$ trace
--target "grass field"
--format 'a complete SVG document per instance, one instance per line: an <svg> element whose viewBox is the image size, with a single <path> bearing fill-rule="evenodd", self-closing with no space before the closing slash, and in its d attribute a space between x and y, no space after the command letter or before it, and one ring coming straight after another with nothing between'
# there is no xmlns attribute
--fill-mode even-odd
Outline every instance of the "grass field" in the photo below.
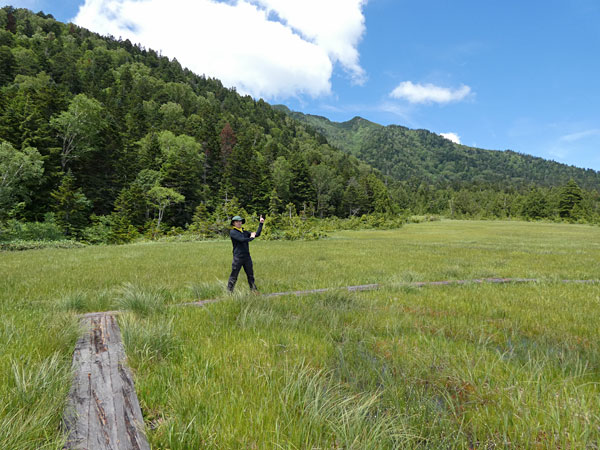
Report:
<svg viewBox="0 0 600 450"><path fill-rule="evenodd" d="M378 291L355 293L336 291L318 295L269 298L249 295L241 273L235 297L224 296L223 289L231 263L231 243L224 241L146 244L0 254L0 441L8 448L61 448L60 418L69 386L71 355L78 334L77 313L117 309L130 310L119 319L153 448L185 449L206 448L596 448L600 445L600 356L599 352L600 284L564 284L561 280L600 279L600 227L516 222L445 221L408 225L400 230L341 232L321 241L255 241L251 245L258 285L263 293L374 283L384 285ZM514 285L461 285L415 288L406 284L413 281L473 279L488 277L538 278L540 282ZM224 301L202 308L164 307L174 303L222 296Z"/></svg>

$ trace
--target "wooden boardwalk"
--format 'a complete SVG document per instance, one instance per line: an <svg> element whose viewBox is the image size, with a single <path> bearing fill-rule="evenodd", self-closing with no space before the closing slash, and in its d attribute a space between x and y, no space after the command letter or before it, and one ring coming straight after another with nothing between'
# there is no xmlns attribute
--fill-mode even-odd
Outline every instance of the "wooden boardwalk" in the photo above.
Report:
<svg viewBox="0 0 600 450"><path fill-rule="evenodd" d="M417 287L438 286L478 284L486 284L484 283L499 284L530 283L540 282L543 280L531 278L479 278L481 279L459 280L425 281L419 282L411 282L401 283L395 286ZM354 292L376 290L384 287L387 285L373 284L366 284L364 285L358 285L342 287L301 290L282 292L263 294L267 297L275 297L291 295L305 295L322 293L339 290L346 290L350 292ZM179 304L176 306L203 306L223 300L221 299L208 299ZM558 282L564 283L585 284L599 284L600 280L558 280Z"/></svg>
<svg viewBox="0 0 600 450"><path fill-rule="evenodd" d="M87 330L77 343L73 357L73 367L75 375L69 397L64 419L68 437L65 449L108 450L150 450L149 444L143 432L144 424L142 415L130 371L126 365L126 358L118 325L113 314L109 313L85 314L82 321Z"/></svg>

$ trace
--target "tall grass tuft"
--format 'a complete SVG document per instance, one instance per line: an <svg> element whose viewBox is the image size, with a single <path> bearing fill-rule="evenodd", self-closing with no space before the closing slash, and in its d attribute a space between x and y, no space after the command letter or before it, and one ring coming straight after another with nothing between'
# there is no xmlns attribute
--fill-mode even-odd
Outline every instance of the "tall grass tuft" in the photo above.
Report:
<svg viewBox="0 0 600 450"><path fill-rule="evenodd" d="M49 413L56 410L62 411L71 381L71 373L69 367L58 353L55 353L40 362L31 357L14 359L10 362L12 375L7 384L8 394L0 406L0 447L8 449L61 449L64 443L64 437L52 436L48 434L48 429L58 430L57 415Z"/></svg>
<svg viewBox="0 0 600 450"><path fill-rule="evenodd" d="M344 384L335 382L331 373L315 369L302 362L296 366L288 367L284 375L285 383L280 395L284 406L282 419L301 432L301 436L296 436L294 440L315 446L330 448L361 449L379 449L396 448L400 445L409 445L414 434L404 417L400 414L382 409L379 392L349 393ZM330 442L323 442L323 436L329 436Z"/></svg>
<svg viewBox="0 0 600 450"><path fill-rule="evenodd" d="M112 309L114 306L114 294L108 290L103 290L99 292L81 291L75 291L62 296L58 303L61 308L78 313L104 311Z"/></svg>
<svg viewBox="0 0 600 450"><path fill-rule="evenodd" d="M146 364L166 359L178 355L181 347L181 343L174 333L174 327L173 318L157 322L150 322L144 319L140 319L130 314L124 314L119 319L124 346L129 357L133 357L138 358L140 362Z"/></svg>
<svg viewBox="0 0 600 450"><path fill-rule="evenodd" d="M150 288L146 288L127 282L119 289L116 300L117 306L121 309L131 311L143 316L148 316L149 314L163 310L165 305L165 293L159 290Z"/></svg>

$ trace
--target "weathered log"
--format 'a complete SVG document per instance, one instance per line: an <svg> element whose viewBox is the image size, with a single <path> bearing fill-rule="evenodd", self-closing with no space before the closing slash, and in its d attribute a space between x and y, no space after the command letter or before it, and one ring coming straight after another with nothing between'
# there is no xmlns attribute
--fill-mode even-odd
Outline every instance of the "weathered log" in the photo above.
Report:
<svg viewBox="0 0 600 450"><path fill-rule="evenodd" d="M64 422L68 436L66 449L107 450L145 450L150 448L143 431L143 418L130 372L126 364L126 358L117 321L112 314L101 313L87 315L81 320L87 330L77 343L73 357L74 380L70 392L64 417Z"/></svg>

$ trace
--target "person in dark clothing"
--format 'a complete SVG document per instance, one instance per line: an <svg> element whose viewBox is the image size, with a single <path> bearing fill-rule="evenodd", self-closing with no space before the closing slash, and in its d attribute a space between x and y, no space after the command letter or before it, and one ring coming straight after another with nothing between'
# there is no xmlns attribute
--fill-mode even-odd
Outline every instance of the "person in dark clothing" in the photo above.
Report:
<svg viewBox="0 0 600 450"><path fill-rule="evenodd" d="M239 216L234 216L231 222L232 228L230 231L230 236L233 246L233 254L232 271L229 278L227 288L229 292L233 292L240 271L243 266L251 291L257 291L253 270L253 265L249 250L249 243L261 234L263 225L265 219L261 214L259 227L256 232L251 232L243 230L242 226L246 220Z"/></svg>

